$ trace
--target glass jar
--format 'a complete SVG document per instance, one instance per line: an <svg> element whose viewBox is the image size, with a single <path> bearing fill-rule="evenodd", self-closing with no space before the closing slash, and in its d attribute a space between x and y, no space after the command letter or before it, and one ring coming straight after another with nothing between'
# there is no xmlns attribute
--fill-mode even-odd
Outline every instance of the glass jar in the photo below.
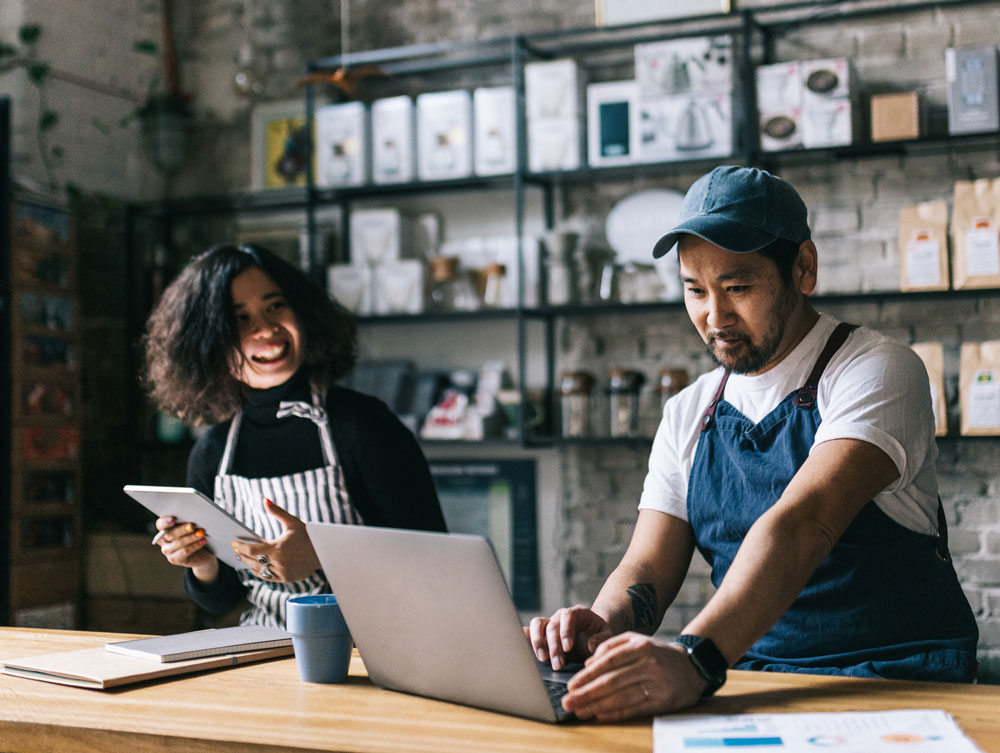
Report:
<svg viewBox="0 0 1000 753"><path fill-rule="evenodd" d="M455 288L457 276L459 258L452 256L436 256L431 261L431 284L428 294L428 308L433 311L450 311L455 309Z"/></svg>
<svg viewBox="0 0 1000 753"><path fill-rule="evenodd" d="M590 413L590 395L596 380L590 373L583 371L567 371L562 374L560 385L562 424L562 436L567 437L586 437L590 435L589 425Z"/></svg>
<svg viewBox="0 0 1000 753"><path fill-rule="evenodd" d="M615 368L610 371L609 390L610 420L610 437L639 437L639 395L640 389L645 380L643 374L637 371Z"/></svg>
<svg viewBox="0 0 1000 753"><path fill-rule="evenodd" d="M489 263L483 270L484 285L483 292L483 305L487 308L498 308L502 306L503 284L506 271L505 265L498 263Z"/></svg>

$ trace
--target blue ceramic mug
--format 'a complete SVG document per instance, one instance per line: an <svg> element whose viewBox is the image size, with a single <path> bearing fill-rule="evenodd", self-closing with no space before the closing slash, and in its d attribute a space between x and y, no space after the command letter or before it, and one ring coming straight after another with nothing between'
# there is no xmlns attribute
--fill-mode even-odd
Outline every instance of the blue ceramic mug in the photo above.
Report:
<svg viewBox="0 0 1000 753"><path fill-rule="evenodd" d="M291 597L286 604L286 630L292 637L293 646L300 677L303 681L319 683L337 683L347 678L353 644L351 636L335 596L331 593Z"/></svg>

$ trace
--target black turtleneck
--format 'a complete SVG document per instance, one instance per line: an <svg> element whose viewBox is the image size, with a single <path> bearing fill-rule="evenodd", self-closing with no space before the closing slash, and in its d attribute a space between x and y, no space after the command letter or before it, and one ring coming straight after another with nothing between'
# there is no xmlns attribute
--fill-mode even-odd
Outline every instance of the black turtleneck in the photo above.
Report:
<svg viewBox="0 0 1000 753"><path fill-rule="evenodd" d="M348 495L366 525L436 531L446 531L432 476L415 437L379 399L335 385L328 389L326 404L332 440ZM302 370L285 383L271 389L251 391L245 406L229 473L252 478L275 477L313 469L324 464L321 442L315 422L298 417L275 418L280 401L299 400L311 403L309 380ZM211 497L231 422L227 421L213 426L197 440L189 456L186 483ZM214 614L223 614L234 607L244 593L234 571L224 565L219 581L209 589L195 582L188 571L185 580L186 590L201 607Z"/></svg>

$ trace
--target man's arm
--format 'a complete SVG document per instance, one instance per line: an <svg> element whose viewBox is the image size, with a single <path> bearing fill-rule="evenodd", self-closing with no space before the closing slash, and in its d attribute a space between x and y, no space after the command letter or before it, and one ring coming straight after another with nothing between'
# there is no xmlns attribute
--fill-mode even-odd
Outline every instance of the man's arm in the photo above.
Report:
<svg viewBox="0 0 1000 753"><path fill-rule="evenodd" d="M731 665L780 618L863 506L900 475L893 461L878 447L860 440L839 439L817 444L775 505L752 525L717 593L683 632L712 639ZM584 668L571 680L563 705L581 717L610 721L680 709L696 703L707 683L694 670L683 647L628 633L602 643ZM613 610L622 611L620 598Z"/></svg>
<svg viewBox="0 0 1000 753"><path fill-rule="evenodd" d="M591 610L579 605L558 610L551 618L533 618L527 632L539 661L550 661L556 670L564 666L566 653L580 659L590 656L600 642L613 635L630 629L652 634L658 626L666 609L676 596L688 569L694 547L694 541L690 526L686 521L658 511L641 509L629 547L621 562L609 577Z"/></svg>

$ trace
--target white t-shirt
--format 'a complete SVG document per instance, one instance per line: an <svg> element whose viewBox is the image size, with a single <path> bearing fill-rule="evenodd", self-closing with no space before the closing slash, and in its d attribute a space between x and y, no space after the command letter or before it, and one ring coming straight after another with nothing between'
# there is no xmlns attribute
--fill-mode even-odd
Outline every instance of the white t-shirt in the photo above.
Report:
<svg viewBox="0 0 1000 753"><path fill-rule="evenodd" d="M935 465L937 450L927 371L918 356L908 347L874 331L858 327L832 357L819 382L817 403L821 419L813 446L832 439L849 438L870 442L884 451L895 464L901 476L873 499L881 510L906 528L929 535L937 535L938 486ZM653 443L639 509L653 509L687 520L688 481L700 432L700 419L715 393L723 373L722 367L703 375L665 404L664 413ZM824 313L806 336L778 365L758 376L732 374L722 397L756 424L769 413L790 393L803 385L838 321Z"/></svg>

